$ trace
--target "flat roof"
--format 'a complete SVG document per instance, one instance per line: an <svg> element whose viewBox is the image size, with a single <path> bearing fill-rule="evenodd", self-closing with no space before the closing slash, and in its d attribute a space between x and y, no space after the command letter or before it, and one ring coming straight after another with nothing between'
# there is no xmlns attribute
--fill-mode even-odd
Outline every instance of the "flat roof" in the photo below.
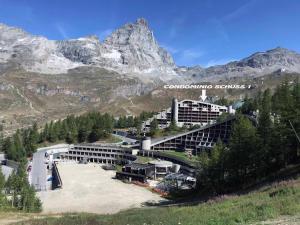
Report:
<svg viewBox="0 0 300 225"><path fill-rule="evenodd" d="M74 148L82 147L87 148L108 148L120 150L124 150L125 152L125 150L129 151L127 150L133 150L129 147L125 147L117 144L78 144L74 145Z"/></svg>
<svg viewBox="0 0 300 225"><path fill-rule="evenodd" d="M154 161L150 161L149 163L157 166L171 166L174 164L172 162L164 160L152 160Z"/></svg>
<svg viewBox="0 0 300 225"><path fill-rule="evenodd" d="M131 163L133 164L128 164L124 166L127 167L131 167L133 169L141 169L153 167L154 166L149 164L135 163Z"/></svg>
<svg viewBox="0 0 300 225"><path fill-rule="evenodd" d="M221 107L222 108L227 108L227 106L215 104L213 103L205 102L201 100L195 100L189 99L185 99L177 102L180 103L184 103L185 101L188 102L195 102L208 105Z"/></svg>

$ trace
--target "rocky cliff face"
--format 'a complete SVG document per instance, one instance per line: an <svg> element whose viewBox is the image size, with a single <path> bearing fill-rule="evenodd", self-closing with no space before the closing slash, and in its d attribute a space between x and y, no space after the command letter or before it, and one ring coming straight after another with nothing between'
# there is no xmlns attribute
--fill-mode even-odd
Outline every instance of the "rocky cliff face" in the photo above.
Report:
<svg viewBox="0 0 300 225"><path fill-rule="evenodd" d="M253 68L263 69L268 67L272 67L274 66L279 68L280 67L283 69L291 69L289 68L299 69L300 67L300 55L294 51L279 47L265 52L258 52L244 59L243 59L235 65L243 67L247 66Z"/></svg>
<svg viewBox="0 0 300 225"><path fill-rule="evenodd" d="M2 67L6 64L14 64L19 66L28 71L42 73L54 74L65 73L70 69L81 66L94 66L114 70L120 73L143 74L155 74L157 77L163 74L170 75L171 80L173 75L177 75L174 71L175 65L171 55L159 46L145 19L139 19L134 23L129 23L118 29L114 32L102 43L96 36L90 36L77 39L58 41L49 40L40 36L34 36L20 29L7 26L3 24L0 25L0 61Z"/></svg>
<svg viewBox="0 0 300 225"><path fill-rule="evenodd" d="M107 39L101 42L96 36L89 36L76 39L59 41L49 40L44 37L32 35L20 29L0 24L0 118L6 120L8 124L13 124L10 128L6 126L5 130L13 130L37 120L42 122L51 119L57 119L69 114L80 113L90 110L101 110L119 114L128 114L140 112L140 110L153 110L154 105L161 106L162 99L180 95L183 90L166 90L162 88L163 83L176 84L221 80L232 77L245 77L249 80L254 80L248 77L262 76L276 71L287 72L300 72L300 54L283 48L278 48L264 52L259 52L239 61L231 62L225 65L221 65L205 68L199 66L191 67L177 67L169 53L160 47L147 23L144 19L139 19L134 23L126 24L112 33ZM153 104L145 107L151 95L158 97L153 100ZM194 90L194 96L199 96L199 90ZM186 96L190 97L190 90L186 90ZM151 90L161 87L152 93ZM136 101L132 100L136 96Z"/></svg>
<svg viewBox="0 0 300 225"><path fill-rule="evenodd" d="M2 68L10 64L21 67L28 71L38 72L43 73L58 73L65 72L69 69L79 66L81 64L74 63L66 58L61 54L57 50L57 45L55 41L52 41L40 36L34 36L20 29L0 24L0 63Z"/></svg>
<svg viewBox="0 0 300 225"><path fill-rule="evenodd" d="M139 19L133 24L127 24L113 32L104 42L103 46L107 53L103 55L105 57L114 59L120 64L135 71L151 72L157 70L163 71L169 73L175 68L174 62L170 54L160 47L154 37L153 32L149 28L147 22L143 19Z"/></svg>
<svg viewBox="0 0 300 225"><path fill-rule="evenodd" d="M276 71L289 72L293 72L300 73L300 54L294 51L283 48L278 47L264 52L259 52L255 53L250 56L239 61L235 61L224 65L220 65L214 66L207 68L203 68L198 66L189 68L183 67L177 69L177 73L191 77L195 81L210 81L233 77L256 77L275 72Z"/></svg>
<svg viewBox="0 0 300 225"><path fill-rule="evenodd" d="M259 52L252 55L239 61L231 62L225 65L214 66L207 68L203 68L199 66L191 67L177 67L174 62L172 57L167 51L160 47L155 38L145 19L139 19L134 23L129 23L116 30L102 42L95 36L89 36L76 39L57 41L49 40L44 37L32 35L20 29L0 24L0 72L11 67L19 67L31 72L36 72L44 74L56 74L67 73L70 69L87 66L88 67L103 68L121 73L135 76L147 83L149 82L156 83L161 81L174 82L190 82L209 81L233 77L248 76L259 76L279 70L294 72L300 72L300 55L293 51L282 48L277 48L264 52Z"/></svg>

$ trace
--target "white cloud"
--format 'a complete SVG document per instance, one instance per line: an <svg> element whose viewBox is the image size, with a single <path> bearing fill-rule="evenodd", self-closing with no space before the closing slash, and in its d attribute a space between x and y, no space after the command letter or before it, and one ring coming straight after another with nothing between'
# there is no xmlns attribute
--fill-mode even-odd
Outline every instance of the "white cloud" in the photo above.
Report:
<svg viewBox="0 0 300 225"><path fill-rule="evenodd" d="M175 18L177 19L174 19L171 26L170 25L169 33L169 37L172 39L176 37L181 28L184 24L186 20L186 16L184 15L180 15L182 16Z"/></svg>
<svg viewBox="0 0 300 225"><path fill-rule="evenodd" d="M184 50L182 53L182 58L188 60L194 60L199 58L203 56L204 54L204 52L202 51L198 51L190 49L186 49L188 50Z"/></svg>
<svg viewBox="0 0 300 225"><path fill-rule="evenodd" d="M216 19L218 18L210 19L209 21L214 27L216 31L217 35L218 35L225 41L229 41L230 39L230 37L226 29L226 23L239 18L248 12L253 8L257 1L258 0L252 0L248 2L230 12L221 18Z"/></svg>
<svg viewBox="0 0 300 225"><path fill-rule="evenodd" d="M205 66L205 67L209 67L219 65L223 65L233 61L237 61L234 59L220 59L214 60L215 59L208 61L208 62Z"/></svg>
<svg viewBox="0 0 300 225"><path fill-rule="evenodd" d="M246 13L256 4L257 0L251 0L229 13L223 17L222 21L225 22L239 18L241 16Z"/></svg>
<svg viewBox="0 0 300 225"><path fill-rule="evenodd" d="M185 49L187 50L180 51L178 54L179 57L178 58L179 64L184 65L195 65L199 64L199 60L205 53L204 51L191 49Z"/></svg>

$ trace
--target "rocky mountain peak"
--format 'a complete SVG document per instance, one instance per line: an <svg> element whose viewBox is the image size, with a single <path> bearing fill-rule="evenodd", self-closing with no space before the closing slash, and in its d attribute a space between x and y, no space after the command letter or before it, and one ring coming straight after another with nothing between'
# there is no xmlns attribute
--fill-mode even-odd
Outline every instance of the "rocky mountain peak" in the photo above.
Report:
<svg viewBox="0 0 300 225"><path fill-rule="evenodd" d="M135 44L142 45L157 44L154 37L153 33L148 26L148 24L146 20L142 18L140 18L134 23L130 23L126 24L112 33L111 35L106 38L105 43L111 45L123 45L130 44L137 45Z"/></svg>
<svg viewBox="0 0 300 225"><path fill-rule="evenodd" d="M34 36L26 32L22 29L15 27L8 26L2 23L0 23L0 41L14 41L12 42L18 41L18 39L26 37L29 37Z"/></svg>
<svg viewBox="0 0 300 225"><path fill-rule="evenodd" d="M243 59L239 62L238 63L239 66L248 66L254 68L260 68L262 69L266 67L276 66L277 67L287 67L299 65L300 61L300 56L299 54L295 52L285 48L278 47L264 52L258 52L253 54L248 57Z"/></svg>
<svg viewBox="0 0 300 225"><path fill-rule="evenodd" d="M268 50L265 52L272 53L277 53L275 52L280 53L278 52L285 53L292 52L292 51L286 48L284 48L279 46L273 49Z"/></svg>
<svg viewBox="0 0 300 225"><path fill-rule="evenodd" d="M149 28L146 19L140 18L134 23L130 23L126 24L112 33L111 35L107 37L103 44L104 48L109 51L114 51L120 53L119 58L117 61L126 67L131 67L134 71L153 72L153 71L167 73L175 73L173 69L175 65L171 55L159 46L154 36L153 31Z"/></svg>
<svg viewBox="0 0 300 225"><path fill-rule="evenodd" d="M280 47L276 47L276 48L261 52L257 52L239 61L230 62L224 65L218 65L209 67L204 69L202 68L193 67L185 70L180 70L180 72L186 75L191 76L197 81L211 80L216 80L233 77L241 77L246 76L257 77L273 73L277 71L293 72L300 73L300 54L294 51L284 48Z"/></svg>
<svg viewBox="0 0 300 225"><path fill-rule="evenodd" d="M89 41L97 43L100 43L100 40L98 36L96 35L87 35L87 36L80 38L77 40L85 41Z"/></svg>
<svg viewBox="0 0 300 225"><path fill-rule="evenodd" d="M120 73L141 74L145 75L150 73L157 78L162 74L176 75L174 62L170 54L160 47L156 40L145 19L139 18L133 23L126 24L112 33L104 42L100 42L99 38L95 35L91 35L80 38L60 41L49 40L41 36L34 36L20 29L0 24L0 63L4 63L17 62L20 66L29 71L43 73L57 74L58 73L65 73L70 69L80 66L89 66L105 68L116 71Z"/></svg>
<svg viewBox="0 0 300 225"><path fill-rule="evenodd" d="M67 73L70 69L87 66L95 68L103 68L125 74L135 75L144 80L155 80L159 79L170 80L182 78L181 74L192 78L197 81L206 79L209 80L222 77L251 76L259 76L279 70L295 72L300 72L300 55L296 52L280 47L262 52L257 52L239 61L235 61L224 65L212 66L208 68L197 67L177 67L174 62L172 57L167 51L160 47L147 21L143 18L139 18L135 22L126 24L113 32L102 43L96 35L91 35L80 38L60 41L49 40L45 37L32 35L18 28L8 26L4 24L0 24L0 68L10 64L17 65L28 71L52 74Z"/></svg>
<svg viewBox="0 0 300 225"><path fill-rule="evenodd" d="M141 25L147 27L148 27L148 23L146 19L142 18L138 18L136 21L136 24Z"/></svg>

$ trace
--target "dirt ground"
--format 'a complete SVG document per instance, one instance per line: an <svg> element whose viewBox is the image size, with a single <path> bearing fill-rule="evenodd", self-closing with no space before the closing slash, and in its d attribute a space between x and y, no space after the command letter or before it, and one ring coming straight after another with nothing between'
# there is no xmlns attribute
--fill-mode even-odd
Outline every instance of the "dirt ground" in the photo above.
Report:
<svg viewBox="0 0 300 225"><path fill-rule="evenodd" d="M63 188L54 190L55 191L39 192L38 194L43 204L43 213L54 213L77 212L86 212L104 214L109 214L119 212L119 211L131 208L141 207L142 203L150 201L163 201L163 199L158 195L151 192L145 188L130 184L126 184L118 180L114 179L115 171L106 171L101 168L99 164L79 164L71 162L62 162L58 164L58 168L63 184Z"/></svg>
<svg viewBox="0 0 300 225"><path fill-rule="evenodd" d="M300 223L300 215L296 216L283 216L279 218L271 220L266 220L268 221L259 222L251 225L299 225Z"/></svg>

